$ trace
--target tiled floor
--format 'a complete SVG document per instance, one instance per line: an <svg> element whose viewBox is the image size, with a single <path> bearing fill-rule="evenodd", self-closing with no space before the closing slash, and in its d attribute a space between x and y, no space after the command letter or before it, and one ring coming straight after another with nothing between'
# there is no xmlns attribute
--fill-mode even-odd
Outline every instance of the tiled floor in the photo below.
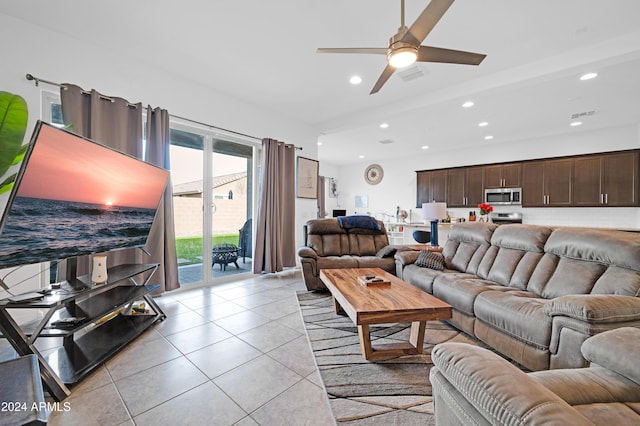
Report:
<svg viewBox="0 0 640 426"><path fill-rule="evenodd" d="M128 425L332 425L334 421L307 340L298 307L295 291L305 289L299 271L287 271L282 273L256 276L229 283L168 293L156 299L168 317L128 346L78 385L72 388L72 395L66 399L68 410L61 409L51 414L49 425L96 425L105 426Z"/></svg>

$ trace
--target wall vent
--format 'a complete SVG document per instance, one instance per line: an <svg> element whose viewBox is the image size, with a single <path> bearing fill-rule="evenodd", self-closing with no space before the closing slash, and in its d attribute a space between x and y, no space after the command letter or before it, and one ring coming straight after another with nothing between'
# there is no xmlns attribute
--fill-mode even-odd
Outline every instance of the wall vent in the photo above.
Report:
<svg viewBox="0 0 640 426"><path fill-rule="evenodd" d="M416 64L401 71L397 72L397 73L403 81L407 82L424 76L425 72Z"/></svg>
<svg viewBox="0 0 640 426"><path fill-rule="evenodd" d="M572 120L583 117L593 116L596 112L595 110L590 110L592 111L588 111L577 113L575 113L571 114L571 118Z"/></svg>

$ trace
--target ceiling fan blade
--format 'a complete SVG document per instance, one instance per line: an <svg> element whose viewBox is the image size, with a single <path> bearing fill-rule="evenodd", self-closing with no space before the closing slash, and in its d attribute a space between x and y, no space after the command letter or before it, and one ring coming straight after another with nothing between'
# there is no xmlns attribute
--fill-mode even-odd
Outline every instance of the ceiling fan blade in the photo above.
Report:
<svg viewBox="0 0 640 426"><path fill-rule="evenodd" d="M417 61L422 62L428 62L451 63L455 64L478 65L483 61L486 55L477 53L461 51L428 46L420 46L418 52Z"/></svg>
<svg viewBox="0 0 640 426"><path fill-rule="evenodd" d="M395 67L390 66L392 65L387 64L387 65L380 76L378 80L375 84L370 93L370 95L378 92L395 71Z"/></svg>
<svg viewBox="0 0 640 426"><path fill-rule="evenodd" d="M412 42L417 45L420 45L442 17L454 1L455 0L432 0L416 20L410 27L403 37L403 41Z"/></svg>
<svg viewBox="0 0 640 426"><path fill-rule="evenodd" d="M385 48L318 48L316 53L347 53L354 54L352 53L361 54L382 54L386 55L389 49Z"/></svg>

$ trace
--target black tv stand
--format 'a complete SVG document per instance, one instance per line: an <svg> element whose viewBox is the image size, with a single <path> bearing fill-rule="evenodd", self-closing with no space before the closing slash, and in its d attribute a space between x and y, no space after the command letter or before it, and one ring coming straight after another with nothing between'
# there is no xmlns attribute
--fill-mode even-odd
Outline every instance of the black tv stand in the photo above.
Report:
<svg viewBox="0 0 640 426"><path fill-rule="evenodd" d="M75 281L61 283L60 289L55 289L38 300L19 302L12 302L7 299L0 301L0 330L19 355L35 354L38 358L43 381L52 396L58 401L65 399L70 393L67 385L75 384L158 321L164 320L166 316L149 294L158 287L147 284L159 264L129 264L119 265L108 269L108 279L105 284L97 285L91 283L90 275L81 276ZM12 309L47 309L44 318L19 326L10 314ZM53 337L62 338L62 346L50 355L44 357L33 344L40 337ZM136 301L144 302L150 313L138 315L133 308ZM73 336L81 331L78 337Z"/></svg>

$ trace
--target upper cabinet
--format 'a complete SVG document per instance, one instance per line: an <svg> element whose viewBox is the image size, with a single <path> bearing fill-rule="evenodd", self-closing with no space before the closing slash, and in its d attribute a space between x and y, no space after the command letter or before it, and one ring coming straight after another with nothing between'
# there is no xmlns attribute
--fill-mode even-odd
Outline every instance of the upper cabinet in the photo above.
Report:
<svg viewBox="0 0 640 426"><path fill-rule="evenodd" d="M574 162L572 158L562 158L537 161L523 162L522 207L564 207L572 205L572 178Z"/></svg>
<svg viewBox="0 0 640 426"><path fill-rule="evenodd" d="M441 170L423 171L417 172L417 198L416 207L421 208L423 203L426 203L434 201L439 202L446 202L447 178L448 173L446 169Z"/></svg>
<svg viewBox="0 0 640 426"><path fill-rule="evenodd" d="M640 206L639 196L640 150L622 151L545 159L481 166L458 167L447 169L417 171L417 208L421 207L422 203L431 201L446 202L449 207L475 207L483 201L485 188L522 188L522 207L591 207L595 206L626 207Z"/></svg>
<svg viewBox="0 0 640 426"><path fill-rule="evenodd" d="M484 166L484 188L518 188L522 186L522 163L506 163L496 165Z"/></svg>
<svg viewBox="0 0 640 426"><path fill-rule="evenodd" d="M622 152L576 157L573 177L574 185L574 206L601 206L622 207L627 206L634 207L639 205L638 190L638 183L639 151L626 151Z"/></svg>
<svg viewBox="0 0 640 426"><path fill-rule="evenodd" d="M479 204L483 202L484 180L484 167L479 166L449 169L447 179L447 198L446 200L448 207L464 207L471 206L475 207Z"/></svg>

